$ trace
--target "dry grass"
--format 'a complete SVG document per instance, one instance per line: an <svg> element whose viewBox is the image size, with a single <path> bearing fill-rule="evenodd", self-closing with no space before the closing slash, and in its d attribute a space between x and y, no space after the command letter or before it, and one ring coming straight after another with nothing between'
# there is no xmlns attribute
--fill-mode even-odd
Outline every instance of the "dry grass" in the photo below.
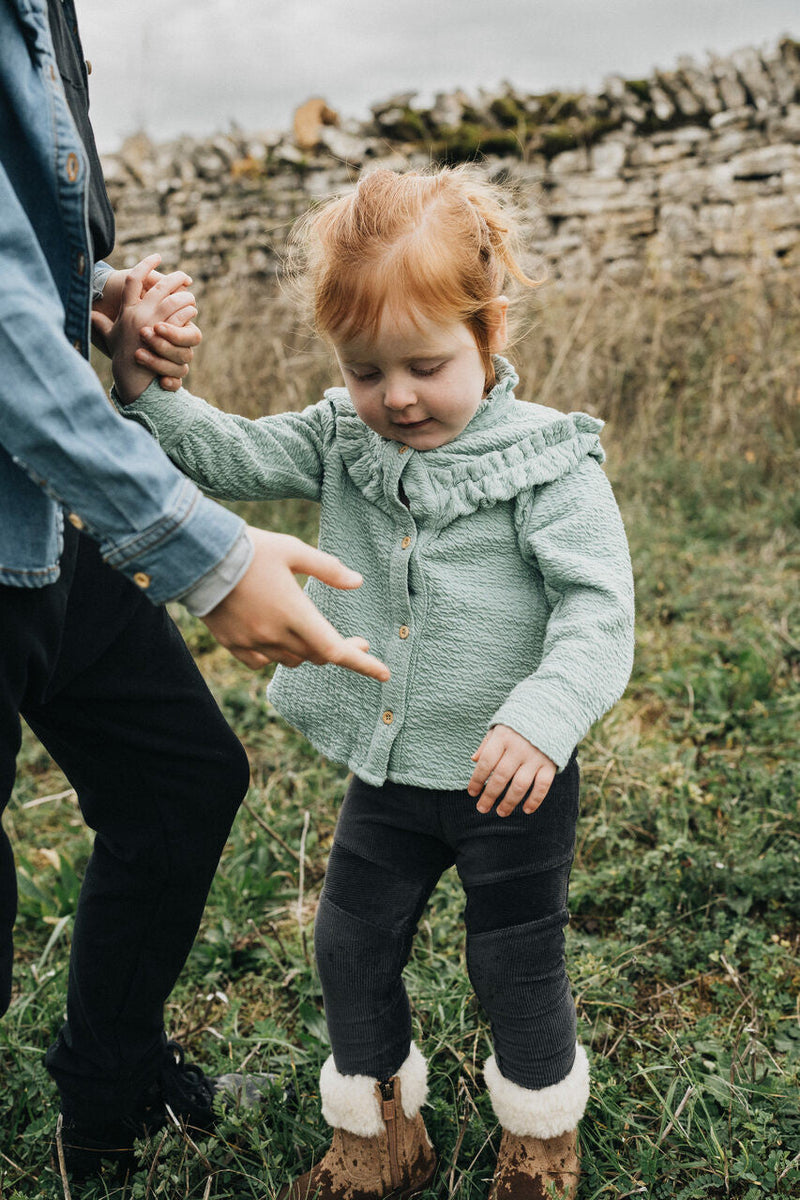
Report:
<svg viewBox="0 0 800 1200"><path fill-rule="evenodd" d="M754 278L724 287L681 292L625 289L597 283L578 295L547 283L519 313L523 333L509 353L522 379L519 396L566 411L583 410L603 418L609 425L604 438L614 464L645 458L654 453L678 453L689 463L721 464L732 457L759 464L768 475L787 466L800 433L800 344L797 339L800 299L797 280ZM294 317L290 299L274 287L243 293L219 284L208 288L200 303L206 339L197 356L190 386L227 410L256 416L285 409L299 409L319 398L325 387L340 382L328 349Z"/></svg>

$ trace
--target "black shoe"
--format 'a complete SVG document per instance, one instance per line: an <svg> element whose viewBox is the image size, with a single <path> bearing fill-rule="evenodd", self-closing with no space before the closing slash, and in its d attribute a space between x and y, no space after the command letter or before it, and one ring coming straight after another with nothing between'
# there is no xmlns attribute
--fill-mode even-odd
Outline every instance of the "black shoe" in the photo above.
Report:
<svg viewBox="0 0 800 1200"><path fill-rule="evenodd" d="M100 1171L104 1162L110 1162L120 1175L135 1170L138 1165L134 1145L136 1139L152 1136L171 1122L177 1127L184 1126L191 1135L210 1133L219 1119L214 1107L214 1097L221 1094L238 1106L251 1107L261 1098L260 1085L268 1081L271 1077L231 1074L208 1078L198 1066L185 1063L183 1048L172 1040L166 1044L158 1077L148 1088L131 1114L113 1121L91 1123L79 1122L61 1114L52 1150L53 1166L60 1172L62 1168L78 1182Z"/></svg>

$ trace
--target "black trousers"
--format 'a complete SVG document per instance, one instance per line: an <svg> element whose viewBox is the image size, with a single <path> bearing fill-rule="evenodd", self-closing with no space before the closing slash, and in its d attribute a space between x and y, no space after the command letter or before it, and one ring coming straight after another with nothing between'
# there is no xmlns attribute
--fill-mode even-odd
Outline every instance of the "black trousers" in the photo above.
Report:
<svg viewBox="0 0 800 1200"><path fill-rule="evenodd" d="M78 1119L112 1119L127 1112L157 1072L164 1040L163 1007L192 945L219 857L249 780L245 753L224 719L166 611L153 605L123 576L103 563L93 542L67 525L59 581L40 590L0 586L0 815L9 801L21 737L20 712L76 789L81 812L96 836L74 920L65 1023L46 1060L60 1090L63 1110ZM12 846L0 827L0 1016L11 998L12 935L17 897Z"/></svg>
<svg viewBox="0 0 800 1200"><path fill-rule="evenodd" d="M573 1068L576 1044L576 1015L564 961L564 928L568 920L567 899L579 804L579 768L574 755L534 814L524 814L521 804L509 817L478 813L475 799L465 791L440 791L387 782L380 789L353 777L340 813L315 925L315 947L334 1062L340 1074L390 1078L409 1055L412 1016L402 976L420 917L443 870L455 865L465 891L466 966L476 994L490 1020L496 1061L503 1076L524 1088L539 1089L561 1082Z"/></svg>

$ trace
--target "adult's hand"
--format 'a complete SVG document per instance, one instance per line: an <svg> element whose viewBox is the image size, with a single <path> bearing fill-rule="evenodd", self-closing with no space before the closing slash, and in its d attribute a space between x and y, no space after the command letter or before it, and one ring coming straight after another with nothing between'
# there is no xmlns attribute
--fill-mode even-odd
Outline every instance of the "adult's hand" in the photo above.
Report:
<svg viewBox="0 0 800 1200"><path fill-rule="evenodd" d="M381 681L389 680L389 670L381 661L368 653L369 644L361 637L344 638L322 615L298 585L294 574L310 575L333 587L351 589L361 586L362 578L331 555L309 546L297 538L250 527L248 531L254 544L255 554L248 571L225 599L203 618L214 637L249 668L258 669L274 661L293 668L306 660L319 665L331 663Z"/></svg>

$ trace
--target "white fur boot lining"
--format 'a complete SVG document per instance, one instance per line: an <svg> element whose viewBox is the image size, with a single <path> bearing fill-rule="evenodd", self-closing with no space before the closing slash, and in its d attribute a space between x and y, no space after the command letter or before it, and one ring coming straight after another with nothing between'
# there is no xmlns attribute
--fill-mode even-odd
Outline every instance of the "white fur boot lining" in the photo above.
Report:
<svg viewBox="0 0 800 1200"><path fill-rule="evenodd" d="M323 1065L320 1075L320 1090L323 1117L333 1128L341 1128L360 1137L376 1137L385 1128L375 1090L376 1079L365 1075L344 1076L337 1071L331 1055ZM409 1120L416 1116L427 1098L427 1062L413 1042L407 1058L397 1072L401 1087L401 1101L404 1114Z"/></svg>
<svg viewBox="0 0 800 1200"><path fill-rule="evenodd" d="M574 1065L567 1077L558 1083L537 1090L527 1089L503 1077L493 1056L484 1064L484 1075L495 1114L502 1128L517 1136L531 1136L542 1139L549 1139L575 1129L583 1115L589 1097L589 1066L586 1053L582 1046L577 1045Z"/></svg>

